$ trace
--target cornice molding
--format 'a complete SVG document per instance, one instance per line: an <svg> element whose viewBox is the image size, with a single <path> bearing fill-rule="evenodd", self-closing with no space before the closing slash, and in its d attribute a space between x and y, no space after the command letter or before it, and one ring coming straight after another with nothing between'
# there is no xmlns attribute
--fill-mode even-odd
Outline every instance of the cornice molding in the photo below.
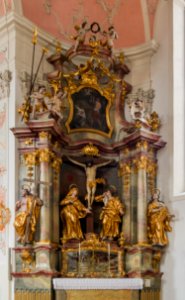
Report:
<svg viewBox="0 0 185 300"><path fill-rule="evenodd" d="M0 20L0 35L4 33L5 34L7 34L7 28L9 29L9 33L11 30L15 29L17 33L21 33L21 35L23 34L31 39L35 25L35 24L26 18L20 15L14 11L12 11L6 16L8 17L2 17ZM130 60L139 59L143 57L151 57L157 50L159 46L159 45L155 40L151 40L151 41L133 47L117 49L114 54L121 52L119 51L123 51L125 53L125 57L129 59ZM39 28L38 29L38 33L39 39L38 37L39 44L50 44L54 46L54 42L56 38L43 30ZM71 44L62 41L62 46L64 50L68 50L70 48Z"/></svg>
<svg viewBox="0 0 185 300"><path fill-rule="evenodd" d="M175 3L182 6L183 7L185 7L185 0L173 0L174 2Z"/></svg>

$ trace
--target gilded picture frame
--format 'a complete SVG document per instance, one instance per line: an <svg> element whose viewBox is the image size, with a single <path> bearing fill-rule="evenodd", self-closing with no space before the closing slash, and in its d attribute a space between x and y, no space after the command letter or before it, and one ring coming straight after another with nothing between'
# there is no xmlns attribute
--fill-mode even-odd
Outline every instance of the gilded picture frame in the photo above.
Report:
<svg viewBox="0 0 185 300"><path fill-rule="evenodd" d="M90 132L102 135L109 138L112 136L113 128L110 121L110 110L112 103L112 94L109 98L109 94L108 92L91 85L81 85L72 93L68 95L68 98L70 110L68 118L65 125L68 133L85 132Z"/></svg>

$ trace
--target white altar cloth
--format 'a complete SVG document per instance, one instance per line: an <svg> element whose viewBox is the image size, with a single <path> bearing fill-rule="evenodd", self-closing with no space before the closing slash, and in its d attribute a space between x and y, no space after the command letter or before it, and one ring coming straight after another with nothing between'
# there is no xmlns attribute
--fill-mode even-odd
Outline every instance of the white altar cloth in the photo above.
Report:
<svg viewBox="0 0 185 300"><path fill-rule="evenodd" d="M106 289L115 290L121 290L125 289L134 290L143 289L143 279L139 278L56 278L54 279L53 280L53 285L55 290L99 290Z"/></svg>

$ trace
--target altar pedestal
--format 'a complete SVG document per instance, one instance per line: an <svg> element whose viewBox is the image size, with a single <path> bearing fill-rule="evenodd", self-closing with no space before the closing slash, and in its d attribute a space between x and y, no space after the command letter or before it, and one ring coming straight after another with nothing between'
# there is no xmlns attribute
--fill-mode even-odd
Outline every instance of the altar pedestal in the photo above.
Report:
<svg viewBox="0 0 185 300"><path fill-rule="evenodd" d="M120 300L160 300L160 290L147 288L147 282L140 278L126 278L122 279L106 278L108 279L103 278L99 279L93 278L54 278L53 281L53 286L55 293L55 300L79 300L83 299L94 300L113 300L111 299Z"/></svg>
<svg viewBox="0 0 185 300"><path fill-rule="evenodd" d="M105 279L103 278L99 279L91 278L93 279L87 278L80 279L74 278L57 278L53 280L53 284L56 296L55 300L78 300L82 299L95 300L93 299L102 300L113 300L111 299L121 300L125 299L130 300L139 300L139 294L141 289L143 289L143 280L139 278L137 279Z"/></svg>

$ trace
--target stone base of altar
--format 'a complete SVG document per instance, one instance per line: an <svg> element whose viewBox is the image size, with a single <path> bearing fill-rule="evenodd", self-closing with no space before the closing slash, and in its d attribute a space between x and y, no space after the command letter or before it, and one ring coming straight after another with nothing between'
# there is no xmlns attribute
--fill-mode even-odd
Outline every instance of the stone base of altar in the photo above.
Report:
<svg viewBox="0 0 185 300"><path fill-rule="evenodd" d="M56 300L80 300L84 299L93 300L114 300L139 300L139 291L122 290L75 290L64 290L60 291L56 291Z"/></svg>

